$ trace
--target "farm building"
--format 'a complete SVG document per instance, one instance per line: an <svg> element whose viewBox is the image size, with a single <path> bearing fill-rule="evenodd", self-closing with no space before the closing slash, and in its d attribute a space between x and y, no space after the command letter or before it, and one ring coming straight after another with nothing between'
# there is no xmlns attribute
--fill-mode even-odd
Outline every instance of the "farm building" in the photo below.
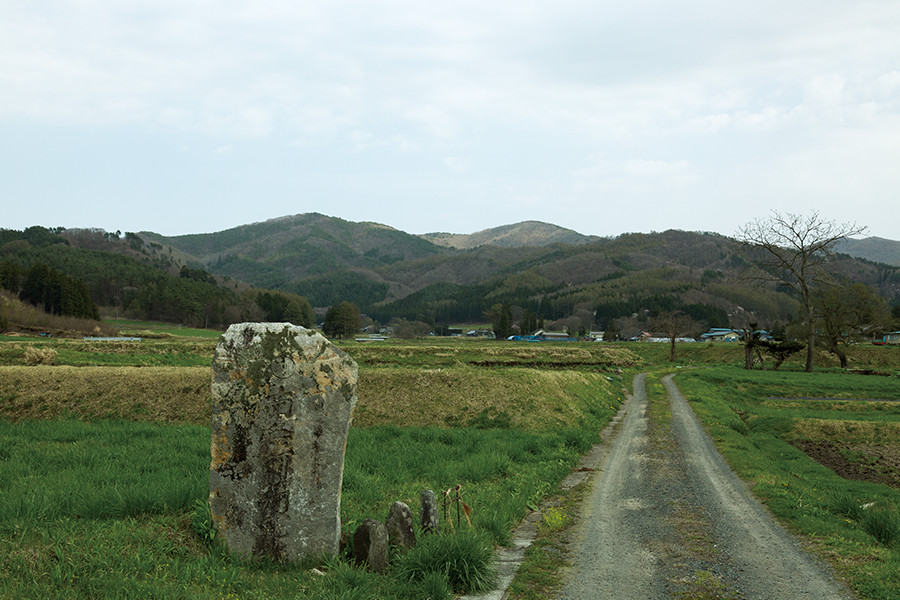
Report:
<svg viewBox="0 0 900 600"><path fill-rule="evenodd" d="M716 328L712 328L699 336L699 341L730 342L739 341L743 339L745 334L745 329ZM771 334L764 330L754 330L754 339L767 340L773 340Z"/></svg>
<svg viewBox="0 0 900 600"><path fill-rule="evenodd" d="M700 341L728 342L732 342L740 340L742 334L736 330L724 328L712 328L700 336Z"/></svg>

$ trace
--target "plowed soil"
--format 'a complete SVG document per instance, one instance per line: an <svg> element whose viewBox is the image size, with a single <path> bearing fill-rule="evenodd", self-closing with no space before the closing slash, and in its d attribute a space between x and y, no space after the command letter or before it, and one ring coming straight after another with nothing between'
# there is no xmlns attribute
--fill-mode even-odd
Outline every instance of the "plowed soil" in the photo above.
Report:
<svg viewBox="0 0 900 600"><path fill-rule="evenodd" d="M838 441L826 441L796 440L791 443L820 464L830 469L843 478L880 483L900 488L900 443L879 445L851 444Z"/></svg>

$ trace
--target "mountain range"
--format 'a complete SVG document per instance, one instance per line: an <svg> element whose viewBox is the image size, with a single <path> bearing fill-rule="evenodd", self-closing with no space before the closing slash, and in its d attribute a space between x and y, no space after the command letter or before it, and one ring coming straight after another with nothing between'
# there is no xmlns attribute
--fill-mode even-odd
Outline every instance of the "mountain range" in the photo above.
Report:
<svg viewBox="0 0 900 600"><path fill-rule="evenodd" d="M321 317L328 308L345 301L355 303L363 313L384 324L396 318L438 324L483 322L503 306L510 307L515 323L538 317L554 327L585 328L606 327L613 322L634 328L645 327L646 315L668 310L683 310L704 326L739 326L750 318L765 324L786 323L798 314L799 303L788 287L747 281L744 256L735 240L715 233L672 230L658 233L627 233L614 237L589 236L551 224L528 221L467 234L434 233L413 235L379 223L354 222L314 213L285 217L211 233L167 237L153 232L108 233L100 229L29 228L22 232L0 229L0 284L16 293L23 289L35 265L45 264L60 274L83 282L101 311L146 319L220 326L239 320L275 320L302 313L304 296ZM831 270L868 286L894 305L900 304L899 242L870 238L846 241Z"/></svg>
<svg viewBox="0 0 900 600"><path fill-rule="evenodd" d="M256 286L283 290L307 297L314 307L326 307L347 299L381 320L396 317L432 320L479 320L490 306L507 302L558 319L580 314L582 320L599 305L616 304L619 312L633 314L648 297L671 298L675 305L697 305L728 315L751 311L772 319L788 319L796 309L796 301L782 289L751 286L740 278L743 262L734 240L714 233L675 231L623 234L612 239L589 236L547 223L528 221L467 234L431 233L416 236L378 223L349 221L314 213L285 217L213 233L168 237L147 231L139 234L144 241L169 247L189 265ZM900 290L900 274L887 264L900 265L900 243L871 237L842 247L844 253L866 259L861 261L845 256L836 269L877 288L880 293L890 299Z"/></svg>

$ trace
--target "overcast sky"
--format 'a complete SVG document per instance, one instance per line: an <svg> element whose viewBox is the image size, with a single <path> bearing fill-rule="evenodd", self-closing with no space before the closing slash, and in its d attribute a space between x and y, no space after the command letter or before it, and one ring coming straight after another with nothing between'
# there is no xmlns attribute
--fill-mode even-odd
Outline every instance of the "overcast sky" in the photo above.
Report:
<svg viewBox="0 0 900 600"><path fill-rule="evenodd" d="M735 234L740 225L778 209L867 226L870 234L900 240L900 3L896 0L757 0L749 3L714 0L393 1L73 0L2 0L0 10L0 227L19 229L32 225L155 231L167 235L216 231L291 214L318 212L353 221L377 221L411 233L439 231L466 233L525 220L541 220L597 236L675 228Z"/></svg>

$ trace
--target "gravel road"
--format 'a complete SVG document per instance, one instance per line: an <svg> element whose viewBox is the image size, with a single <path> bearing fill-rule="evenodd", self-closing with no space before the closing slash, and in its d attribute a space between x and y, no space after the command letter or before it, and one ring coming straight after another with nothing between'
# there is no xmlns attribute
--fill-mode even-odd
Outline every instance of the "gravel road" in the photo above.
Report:
<svg viewBox="0 0 900 600"><path fill-rule="evenodd" d="M693 598L777 599L782 600L808 599L823 600L853 598L849 591L837 583L827 567L802 549L797 540L774 522L765 508L751 496L748 488L724 462L669 375L663 381L670 401L658 400L651 409L645 389L645 375L637 375L626 417L595 479L591 495L585 502L573 544L573 563L560 598L567 600Z"/></svg>

